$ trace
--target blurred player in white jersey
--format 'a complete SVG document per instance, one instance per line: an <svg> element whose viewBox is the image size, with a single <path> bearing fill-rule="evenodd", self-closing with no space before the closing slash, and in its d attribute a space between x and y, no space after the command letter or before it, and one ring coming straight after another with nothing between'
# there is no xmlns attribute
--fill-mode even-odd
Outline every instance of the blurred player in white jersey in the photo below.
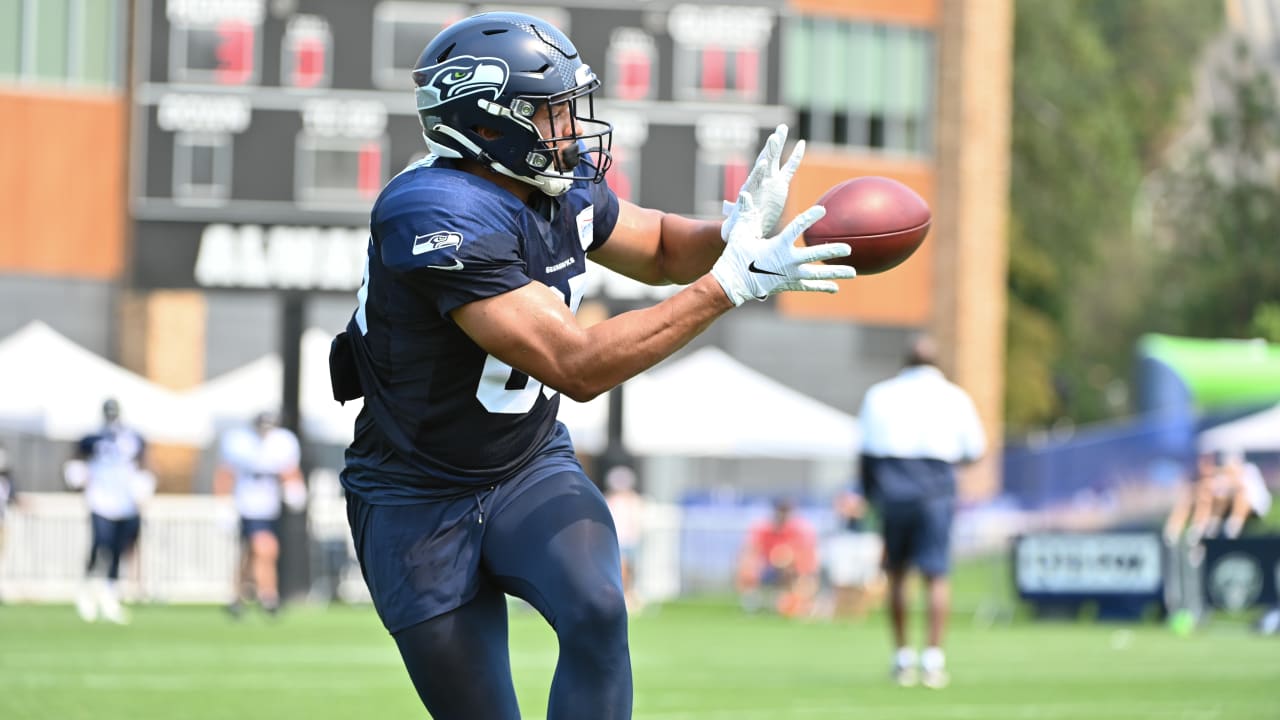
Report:
<svg viewBox="0 0 1280 720"><path fill-rule="evenodd" d="M264 611L273 614L279 609L278 571L277 564L279 553L278 524L284 505L296 511L305 507L306 491L300 467L300 448L298 438L291 430L280 426L278 418L271 412L263 412L255 416L251 427L233 428L222 439L219 464L214 476L214 489L217 494L232 494L236 510L240 517L241 559L238 568L233 598L227 610L238 618L250 597L250 587Z"/></svg>
<svg viewBox="0 0 1280 720"><path fill-rule="evenodd" d="M0 561L4 557L4 528L6 511L10 505L16 505L18 501L17 491L14 483L12 470L9 462L7 449L0 444ZM0 602L4 598L0 597Z"/></svg>
<svg viewBox="0 0 1280 720"><path fill-rule="evenodd" d="M71 489L83 489L90 513L92 538L86 569L86 583L77 599L77 611L86 622L102 619L119 624L127 624L128 618L120 602L118 583L122 559L136 547L140 531L140 505L155 492L155 478L145 467L146 443L140 434L122 424L120 403L113 398L105 401L102 406L103 426L100 431L86 436L78 442L75 457L64 465L64 479Z"/></svg>

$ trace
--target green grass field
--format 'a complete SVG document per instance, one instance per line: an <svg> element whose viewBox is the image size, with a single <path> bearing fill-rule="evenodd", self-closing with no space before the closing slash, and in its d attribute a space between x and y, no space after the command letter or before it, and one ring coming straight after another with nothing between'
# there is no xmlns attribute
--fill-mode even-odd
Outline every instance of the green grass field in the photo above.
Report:
<svg viewBox="0 0 1280 720"><path fill-rule="evenodd" d="M745 616L729 603L707 600L672 603L633 619L632 645L636 679L635 720L926 719L1280 720L1280 639L1255 636L1241 623L1217 621L1191 637L1176 636L1160 625L1034 623L1024 619L979 629L969 613L956 613L950 644L952 687L942 691L892 686L887 679L888 642L880 615L862 621L796 622L769 616ZM130 627L82 624L69 606L0 606L0 718L7 720L280 719L425 718L400 664L392 642L368 608L293 608L274 623L254 615L237 624L212 607L139 607ZM521 607L512 617L513 664L525 718L544 717L546 690L555 658L554 638L537 615Z"/></svg>

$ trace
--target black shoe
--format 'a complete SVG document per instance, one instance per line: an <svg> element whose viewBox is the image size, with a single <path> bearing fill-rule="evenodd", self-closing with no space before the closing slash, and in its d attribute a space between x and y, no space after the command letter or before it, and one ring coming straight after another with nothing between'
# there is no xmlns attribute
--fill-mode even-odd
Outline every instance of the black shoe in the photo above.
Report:
<svg viewBox="0 0 1280 720"><path fill-rule="evenodd" d="M242 618L244 611L244 607L240 600L236 600L224 606L225 612L234 620L239 620Z"/></svg>

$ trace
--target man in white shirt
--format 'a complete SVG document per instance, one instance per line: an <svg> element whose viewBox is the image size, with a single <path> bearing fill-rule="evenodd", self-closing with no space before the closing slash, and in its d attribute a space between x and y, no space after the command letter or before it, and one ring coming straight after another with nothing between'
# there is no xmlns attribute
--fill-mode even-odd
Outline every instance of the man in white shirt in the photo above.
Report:
<svg viewBox="0 0 1280 720"><path fill-rule="evenodd" d="M985 434L971 398L958 386L947 380L937 366L937 347L931 339L924 335L914 340L904 369L893 377L871 386L864 397L859 419L862 434L860 464L863 487L878 512L884 541L885 567L889 583L890 619L896 649L892 672L901 685L920 683L939 689L948 683L942 641L949 608L949 555L951 522L955 507L956 485L954 466L978 460L985 453ZM928 643L920 655L908 644L906 628L907 606L904 591L905 573L914 565L924 575L928 599Z"/></svg>
<svg viewBox="0 0 1280 720"><path fill-rule="evenodd" d="M155 491L155 478L145 467L146 443L142 436L122 423L120 404L115 398L105 400L102 407L103 423L102 429L81 439L77 445L75 456L64 465L64 480L71 489L83 490L90 513L92 538L86 569L86 583L76 602L77 611L87 623L100 618L123 625L129 621L119 600L118 583L122 558L135 548L140 532L140 504ZM101 568L99 560L104 560L103 578L94 578Z"/></svg>
<svg viewBox="0 0 1280 720"><path fill-rule="evenodd" d="M298 438L292 431L279 425L278 418L271 412L262 412L255 416L251 427L234 428L226 433L221 441L220 460L214 476L215 494L232 494L236 510L240 518L241 558L238 568L233 597L227 609L235 617L239 617L250 594L249 582L260 605L268 614L275 614L279 607L277 560L279 556L278 523L284 506L297 511L306 505L306 490L300 467L300 450Z"/></svg>

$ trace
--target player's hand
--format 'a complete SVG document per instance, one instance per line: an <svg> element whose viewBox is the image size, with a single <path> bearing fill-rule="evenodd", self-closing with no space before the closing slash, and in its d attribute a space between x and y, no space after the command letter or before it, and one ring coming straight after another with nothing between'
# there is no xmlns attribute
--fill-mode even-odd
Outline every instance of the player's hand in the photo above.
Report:
<svg viewBox="0 0 1280 720"><path fill-rule="evenodd" d="M287 482L283 484L282 497L285 506L291 511L296 512L300 512L306 508L308 497L307 487L299 480L298 482Z"/></svg>
<svg viewBox="0 0 1280 720"><path fill-rule="evenodd" d="M734 305L738 306L749 299L761 301L776 293L793 290L835 293L839 287L833 280L852 278L856 273L852 266L811 264L819 261L850 255L851 247L844 243L827 243L815 246L796 247L795 242L804 231L825 215L825 207L814 206L800 214L776 236L766 237L762 230L761 212L755 205L751 193L743 192L738 199L738 220L722 254L710 271Z"/></svg>
<svg viewBox="0 0 1280 720"><path fill-rule="evenodd" d="M1243 529L1244 521L1236 517L1230 517L1225 522L1223 526L1223 536L1229 539L1235 539L1239 537Z"/></svg>
<svg viewBox="0 0 1280 720"><path fill-rule="evenodd" d="M89 479L89 472L88 465L83 460L73 459L66 462L63 467L63 478L65 483L70 489L77 490L84 488L87 484Z"/></svg>
<svg viewBox="0 0 1280 720"><path fill-rule="evenodd" d="M804 155L805 140L798 141L784 167L779 162L788 131L787 125L780 123L767 140L740 191L740 195L746 193L753 196L761 213L761 225L765 235L773 232L783 212L789 192L789 185ZM738 203L727 201L723 204L726 219L721 228L722 239L727 241L740 218Z"/></svg>

